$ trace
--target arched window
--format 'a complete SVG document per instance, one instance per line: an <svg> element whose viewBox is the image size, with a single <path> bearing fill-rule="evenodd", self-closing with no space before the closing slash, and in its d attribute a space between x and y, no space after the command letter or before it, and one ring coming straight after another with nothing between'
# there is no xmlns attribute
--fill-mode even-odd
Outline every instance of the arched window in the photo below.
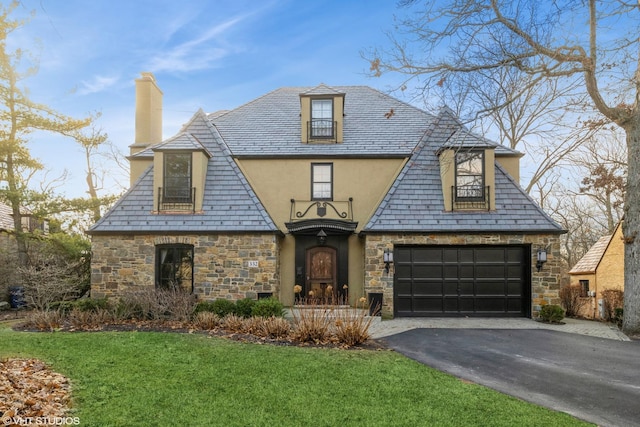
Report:
<svg viewBox="0 0 640 427"><path fill-rule="evenodd" d="M156 287L161 289L182 290L191 293L193 290L193 258L194 250L193 245L181 244L172 244L168 245L160 245L156 246Z"/></svg>

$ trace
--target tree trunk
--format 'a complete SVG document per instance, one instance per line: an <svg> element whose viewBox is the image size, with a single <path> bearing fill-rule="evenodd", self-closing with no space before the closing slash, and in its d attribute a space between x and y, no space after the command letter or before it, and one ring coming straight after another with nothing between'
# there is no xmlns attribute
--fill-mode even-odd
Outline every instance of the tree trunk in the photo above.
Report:
<svg viewBox="0 0 640 427"><path fill-rule="evenodd" d="M625 124L628 153L628 162L627 183L624 214L623 233L625 246L624 269L624 298L623 331L627 336L640 336L640 117L637 113L634 118Z"/></svg>

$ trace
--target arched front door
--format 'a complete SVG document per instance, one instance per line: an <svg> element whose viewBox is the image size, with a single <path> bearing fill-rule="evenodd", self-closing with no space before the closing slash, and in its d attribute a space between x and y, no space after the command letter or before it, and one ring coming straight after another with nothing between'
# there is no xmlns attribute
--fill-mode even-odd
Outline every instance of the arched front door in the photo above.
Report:
<svg viewBox="0 0 640 427"><path fill-rule="evenodd" d="M326 303L332 303L337 292L337 276L336 249L328 246L317 246L306 250L306 269L307 275L305 288L307 293L306 297Z"/></svg>

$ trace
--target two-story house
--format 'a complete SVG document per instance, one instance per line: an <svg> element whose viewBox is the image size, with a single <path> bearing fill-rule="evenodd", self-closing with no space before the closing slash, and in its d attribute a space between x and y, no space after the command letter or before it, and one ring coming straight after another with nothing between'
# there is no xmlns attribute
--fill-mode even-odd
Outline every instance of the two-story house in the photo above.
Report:
<svg viewBox="0 0 640 427"><path fill-rule="evenodd" d="M469 132L447 108L436 116L366 86L284 87L232 110L207 114L199 110L177 135L162 141L162 94L152 74L144 73L136 82L136 139L131 148L131 188L92 229L92 297L114 297L127 290L148 287L180 287L204 299L276 296L286 305L293 305L297 297L327 296L353 304L362 297L381 299L383 315L395 316L533 316L543 304L557 303L560 271L559 236L564 231L518 186L520 153Z"/></svg>

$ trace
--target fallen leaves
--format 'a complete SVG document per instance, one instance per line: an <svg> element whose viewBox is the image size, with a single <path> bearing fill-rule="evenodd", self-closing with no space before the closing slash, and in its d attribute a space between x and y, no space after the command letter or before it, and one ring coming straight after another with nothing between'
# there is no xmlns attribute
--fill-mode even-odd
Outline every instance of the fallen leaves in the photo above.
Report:
<svg viewBox="0 0 640 427"><path fill-rule="evenodd" d="M0 361L0 420L5 421L12 418L22 419L50 417L62 417L68 412L70 405L70 384L66 377L49 369L43 362L36 359L9 359Z"/></svg>

